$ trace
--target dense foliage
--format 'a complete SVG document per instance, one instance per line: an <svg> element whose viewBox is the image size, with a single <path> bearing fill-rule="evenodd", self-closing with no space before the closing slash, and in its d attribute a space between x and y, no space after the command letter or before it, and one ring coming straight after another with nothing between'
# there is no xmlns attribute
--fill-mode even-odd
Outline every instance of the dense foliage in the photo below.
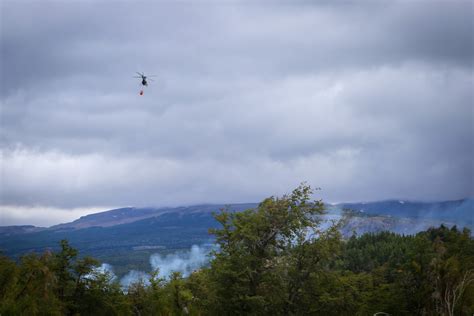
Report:
<svg viewBox="0 0 474 316"><path fill-rule="evenodd" d="M310 201L311 189L304 184L285 197L265 199L256 209L242 212L231 212L224 210L214 216L221 226L210 231L215 235L219 250L215 252L209 266L196 271L185 279L177 272L165 280L158 277L158 272L153 273L148 283L138 282L124 291L111 276L96 269L98 262L91 258L79 258L76 250L62 240L60 252L25 255L18 264L4 256L0 256L0 315L270 315L371 315L381 312L397 315L472 315L474 311L474 243L469 230L444 227L433 228L413 236L404 236L387 232L352 237L348 240L343 240L336 226L320 231L318 217L324 210L322 201Z"/></svg>

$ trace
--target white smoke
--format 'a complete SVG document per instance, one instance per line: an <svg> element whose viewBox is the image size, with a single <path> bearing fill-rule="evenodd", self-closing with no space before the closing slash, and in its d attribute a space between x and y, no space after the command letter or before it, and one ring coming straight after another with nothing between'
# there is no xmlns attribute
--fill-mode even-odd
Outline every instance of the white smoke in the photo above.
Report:
<svg viewBox="0 0 474 316"><path fill-rule="evenodd" d="M181 251L166 255L154 254L150 256L150 264L153 271L159 270L158 275L161 278L166 278L170 276L172 272L180 272L185 277L189 276L194 271L204 266L209 262L210 258L209 252L217 247L212 244L205 244L200 246L194 244L189 251ZM120 279L120 284L123 290L127 291L129 287L133 284L141 282L146 286L150 284L149 280L151 276L145 272L136 270L132 270ZM103 263L102 266L97 268L113 274L112 266Z"/></svg>
<svg viewBox="0 0 474 316"><path fill-rule="evenodd" d="M120 280L120 284L123 289L128 289L130 285L141 282L145 285L149 285L150 284L149 279L150 279L150 275L142 271L132 270L127 274Z"/></svg>
<svg viewBox="0 0 474 316"><path fill-rule="evenodd" d="M83 276L84 279L89 279L93 280L98 278L100 274L101 275L106 275L110 283L114 282L117 278L115 274L111 265L106 263L102 263L100 266L96 267L93 268L91 272Z"/></svg>
<svg viewBox="0 0 474 316"><path fill-rule="evenodd" d="M103 274L109 274L111 277L116 278L116 276L114 273L113 268L110 264L104 263L102 263L101 266L94 268L94 272L100 273Z"/></svg>
<svg viewBox="0 0 474 316"><path fill-rule="evenodd" d="M170 254L163 256L159 254L153 254L150 258L150 263L154 271L155 270L159 269L159 277L168 277L173 272L180 272L186 278L191 272L205 265L209 262L209 253L212 248L208 245L199 246L194 244L189 251Z"/></svg>

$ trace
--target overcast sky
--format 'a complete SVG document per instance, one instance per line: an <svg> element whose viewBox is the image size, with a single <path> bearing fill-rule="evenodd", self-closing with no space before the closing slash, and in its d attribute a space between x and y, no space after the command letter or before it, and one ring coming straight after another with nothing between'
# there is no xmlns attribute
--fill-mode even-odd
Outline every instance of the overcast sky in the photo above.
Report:
<svg viewBox="0 0 474 316"><path fill-rule="evenodd" d="M25 1L1 0L1 6L0 225L21 224L49 225L71 220L87 213L123 206L173 206L200 203L257 202L268 196L288 193L303 181L322 189L317 196L328 202L395 199L438 200L457 199L474 195L473 66L473 1L318 1L259 1ZM141 97L139 81L133 77L136 71L157 75Z"/></svg>

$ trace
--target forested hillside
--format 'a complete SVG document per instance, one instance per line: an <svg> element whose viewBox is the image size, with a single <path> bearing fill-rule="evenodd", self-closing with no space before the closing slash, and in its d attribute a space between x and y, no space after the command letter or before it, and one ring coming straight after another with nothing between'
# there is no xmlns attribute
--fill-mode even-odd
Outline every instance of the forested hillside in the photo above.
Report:
<svg viewBox="0 0 474 316"><path fill-rule="evenodd" d="M218 246L208 266L194 272L186 278L176 272L166 279L159 278L156 270L147 280L143 280L125 289L110 275L98 269L98 261L88 257L81 257L65 240L61 242L59 251L24 255L18 264L4 255L0 259L0 315L271 315L372 315L380 311L394 315L472 315L474 311L474 241L469 230L441 226L408 236L388 232L372 233L343 239L337 224L323 231L316 215L324 213L322 201L310 201L311 189L306 186L301 186L288 195L278 198L272 197L264 200L256 208L241 212L222 211L214 216L219 225L211 230Z"/></svg>

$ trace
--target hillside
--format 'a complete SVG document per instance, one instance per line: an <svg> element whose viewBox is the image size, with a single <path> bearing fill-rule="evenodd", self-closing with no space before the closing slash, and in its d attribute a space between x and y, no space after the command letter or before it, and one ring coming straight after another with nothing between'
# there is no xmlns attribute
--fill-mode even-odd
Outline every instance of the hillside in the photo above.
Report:
<svg viewBox="0 0 474 316"><path fill-rule="evenodd" d="M442 225L409 235L384 231L343 238L337 230L313 231L322 215L325 222L342 215L336 208L330 209L330 214L323 215L325 206L321 203L309 203L308 190L294 190L291 196L267 199L253 209L239 213L228 210L217 215L216 220L222 225L212 231L218 236L212 245L194 245L187 251L182 250L168 255L160 254L167 242L174 247L182 247L193 235L201 243L203 223L216 226L207 210L166 212L130 223L111 226L64 230L50 229L50 234L89 234L89 246L100 248L104 237L113 237L116 243L122 238L124 249L107 254L107 264L99 265L94 259L81 257L68 241L62 240L58 250L39 256L29 256L16 263L8 257L0 256L0 271L3 279L0 294L0 313L7 315L24 315L35 311L47 315L302 315L373 315L383 313L393 315L471 315L474 311L474 241L467 230ZM394 229L398 224L408 228L411 223L420 223L420 219L369 214L353 210L343 210L343 229L383 230ZM156 253L148 257L148 269L137 258L136 253L149 250ZM122 257L122 266L109 263ZM38 236L48 231L15 236ZM102 253L114 245L102 245ZM125 259L135 258L124 267ZM112 212L98 216L107 219ZM208 256L211 249L218 250L214 255ZM182 240L181 246L169 242ZM160 241L156 232L164 232Z"/></svg>
<svg viewBox="0 0 474 316"><path fill-rule="evenodd" d="M456 223L461 226L473 226L474 222L474 198L467 198L459 200L438 202L426 202L408 201L392 200L375 202L361 203L345 203L337 204L336 207L340 209L351 209L369 214L386 215L397 217L405 217L427 219L434 219L451 221Z"/></svg>
<svg viewBox="0 0 474 316"><path fill-rule="evenodd" d="M47 249L57 250L58 242L63 239L68 239L72 245L80 250L82 254L93 256L114 266L119 275L132 269L149 270L149 259L152 254L157 253L165 255L184 249L188 249L193 245L199 245L212 242L213 236L208 234L208 229L219 226L211 214L225 207L225 205L196 205L176 208L121 208L84 216L72 222L45 228L30 226L14 226L0 227L0 250L9 256L16 258L28 252L41 252ZM404 234L412 234L444 223L449 226L456 225L461 227L466 226L472 229L472 199L432 203L387 201L380 202L327 205L327 214L323 218L323 225L329 225L330 220L341 220L344 209L352 209L345 221L341 231L346 238L355 233L359 235L369 232L391 231ZM257 207L257 204L248 203L229 206L232 211L239 211Z"/></svg>
<svg viewBox="0 0 474 316"><path fill-rule="evenodd" d="M123 208L89 215L72 222L37 230L31 229L22 233L13 226L4 227L0 229L0 250L10 257L17 258L23 254L30 252L42 252L47 249L57 250L59 241L65 238L84 255L90 255L109 263L117 267L117 273L122 274L134 268L148 269L148 261L151 254L155 253L168 254L180 249L187 249L196 244L208 243L211 237L208 233L209 228L216 227L217 223L212 216L212 213L226 207L226 205L198 205L189 207L167 208ZM257 206L255 204L237 204L228 207L234 211L240 211ZM5 233L16 230L17 234Z"/></svg>

